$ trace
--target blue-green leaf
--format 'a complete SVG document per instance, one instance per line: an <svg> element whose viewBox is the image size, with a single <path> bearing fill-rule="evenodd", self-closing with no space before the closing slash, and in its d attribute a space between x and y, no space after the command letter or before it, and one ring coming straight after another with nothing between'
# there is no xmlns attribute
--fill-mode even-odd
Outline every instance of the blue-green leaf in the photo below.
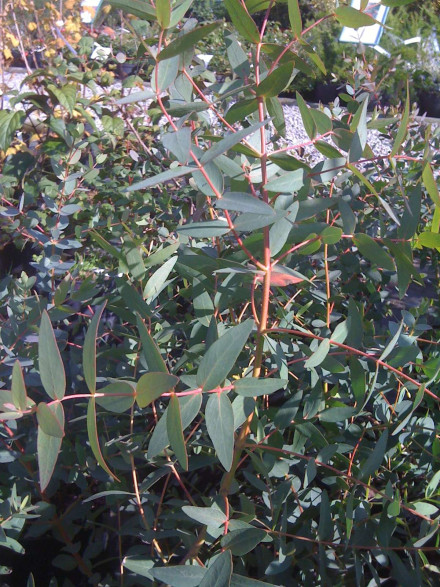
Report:
<svg viewBox="0 0 440 587"><path fill-rule="evenodd" d="M155 341L146 327L140 315L136 313L137 326L141 342L141 349L147 363L149 371L167 373L168 371L166 364Z"/></svg>
<svg viewBox="0 0 440 587"><path fill-rule="evenodd" d="M92 395L89 401L87 413L87 429L90 446L95 457L99 465L114 479L119 482L119 479L111 471L105 461L100 448L96 417L96 408L95 397Z"/></svg>
<svg viewBox="0 0 440 587"><path fill-rule="evenodd" d="M197 383L204 391L217 388L226 378L232 369L254 326L253 320L247 320L247 321L229 329L225 334L212 344L201 361L197 374Z"/></svg>
<svg viewBox="0 0 440 587"><path fill-rule="evenodd" d="M37 451L39 474L40 488L43 493L50 482L57 461L62 442L62 438L46 434L39 425L38 429L37 440Z"/></svg>
<svg viewBox="0 0 440 587"><path fill-rule="evenodd" d="M177 459L184 470L188 470L188 459L183 432L182 420L178 398L175 394L172 394L166 417L167 431L171 447L175 454Z"/></svg>
<svg viewBox="0 0 440 587"><path fill-rule="evenodd" d="M98 390L98 392L106 395L103 397L96 397L96 403L107 410L116 413L122 413L129 409L133 405L135 398L135 392L132 385L126 381L120 380L122 381L116 381Z"/></svg>
<svg viewBox="0 0 440 587"><path fill-rule="evenodd" d="M40 402L37 407L37 419L39 426L47 435L62 438L64 437L64 430L65 420L63 407L61 403L56 403L49 405L43 402Z"/></svg>
<svg viewBox="0 0 440 587"><path fill-rule="evenodd" d="M55 335L48 315L45 310L42 315L39 333L39 343L38 347L39 353L39 365L41 380L44 388L48 395L53 399L63 399L66 387L66 381L64 368L60 352L57 345Z"/></svg>
<svg viewBox="0 0 440 587"><path fill-rule="evenodd" d="M264 378L260 379L251 377L245 377L234 382L234 391L239 395L246 397L253 397L271 394L278 390L286 387L288 382L286 379L270 378Z"/></svg>
<svg viewBox="0 0 440 587"><path fill-rule="evenodd" d="M27 408L28 401L24 379L22 370L18 359L14 364L12 372L11 393L13 402L15 407L19 410L26 410Z"/></svg>
<svg viewBox="0 0 440 587"><path fill-rule="evenodd" d="M227 550L222 552L208 568L199 586L200 587L229 587L230 585L233 568L231 550Z"/></svg>
<svg viewBox="0 0 440 587"><path fill-rule="evenodd" d="M386 428L381 434L378 440L364 465L360 469L361 478L365 479L369 477L375 473L380 466L384 458L387 446L388 438L388 431Z"/></svg>
<svg viewBox="0 0 440 587"><path fill-rule="evenodd" d="M267 535L267 534L264 530L256 528L244 528L231 531L222 538L221 543L223 547L231 550L232 554L238 556L242 556L253 550Z"/></svg>
<svg viewBox="0 0 440 587"><path fill-rule="evenodd" d="M95 310L95 313L91 321L84 340L83 351L83 365L85 381L91 394L94 394L96 390L96 342L99 323L106 304L105 301L100 307Z"/></svg>
<svg viewBox="0 0 440 587"><path fill-rule="evenodd" d="M271 206L258 198L246 193L238 192L228 192L223 194L222 198L216 201L216 207L222 209L259 214L274 215L274 211Z"/></svg>
<svg viewBox="0 0 440 587"><path fill-rule="evenodd" d="M229 471L232 465L234 446L234 417L232 407L226 393L213 393L209 399L206 406L205 414L207 430L216 451L219 460L226 470Z"/></svg>
<svg viewBox="0 0 440 587"><path fill-rule="evenodd" d="M170 392L175 387L179 381L179 378L173 375L160 371L162 372L149 372L141 376L136 387L136 400L140 408L144 408L157 399L164 393Z"/></svg>

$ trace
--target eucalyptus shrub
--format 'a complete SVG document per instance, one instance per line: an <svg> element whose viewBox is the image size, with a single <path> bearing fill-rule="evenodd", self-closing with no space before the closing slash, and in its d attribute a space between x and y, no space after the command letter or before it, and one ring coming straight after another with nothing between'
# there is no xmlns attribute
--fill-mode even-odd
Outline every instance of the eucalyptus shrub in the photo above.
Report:
<svg viewBox="0 0 440 587"><path fill-rule="evenodd" d="M112 0L111 5L137 17L129 26L144 48L145 71L152 71L145 88L99 96L95 83L104 72L86 60L92 46L83 38L78 62L60 62L50 76L35 75L33 91L12 98L11 109L0 112L0 147L3 151L1 223L7 233L35 243L34 275L6 276L1 283L2 405L2 546L19 556L25 546L30 553L50 538L53 560L40 584L153 585L379 585L388 580L403 586L438 583L439 425L438 413L440 359L436 337L440 199L438 189L439 129L414 123L407 100L401 116L392 119L368 113L369 94L364 90L366 72L358 68L343 97L348 107L310 108L298 93L297 102L309 140L305 143L285 146L285 117L277 94L324 67L321 58L306 41L298 0L287 1L293 39L287 46L264 42L274 1L224 1L232 23L224 36L232 75L221 83L196 55L195 46L219 26L185 19L191 0L149 2ZM361 11L341 4L327 18L355 27L373 24L361 1ZM380 130L391 145L389 155L376 154L368 142L370 129ZM304 147L316 148L323 160L313 164ZM144 21L155 24L157 37L143 35ZM259 28L251 15L265 9ZM138 85L139 78L125 80L125 89ZM243 40L253 47L248 54L241 48ZM403 5L407 0L389 0L386 4Z"/></svg>

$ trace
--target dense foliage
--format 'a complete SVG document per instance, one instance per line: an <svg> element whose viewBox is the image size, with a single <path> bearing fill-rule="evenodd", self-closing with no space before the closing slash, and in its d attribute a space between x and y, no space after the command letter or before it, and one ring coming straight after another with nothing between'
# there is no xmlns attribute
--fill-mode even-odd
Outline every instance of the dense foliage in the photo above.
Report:
<svg viewBox="0 0 440 587"><path fill-rule="evenodd" d="M298 92L296 96L308 141L286 146L284 113L277 95L326 69L320 55L305 39L298 0L287 1L291 42L266 42L265 34L274 1L225 0L230 22L223 30L230 75L220 78L198 56L197 44L219 27L187 18L191 0L144 2L111 0L110 5L123 10L140 66L115 89L112 75L91 57L94 39L85 35L76 43L77 52L27 76L25 92L9 92L0 115L2 253L0 265L1 487L0 553L5 585L142 585L262 587L266 585L437 585L440 572L438 527L440 474L438 253L440 249L439 126L414 121L408 90L402 111L387 117L369 108L371 64L355 58L342 98L328 107L310 108ZM327 18L354 27L372 24L367 13L340 4ZM388 154L375 153L368 139L374 129L389 146ZM389 0L388 4L405 5L407 0Z"/></svg>

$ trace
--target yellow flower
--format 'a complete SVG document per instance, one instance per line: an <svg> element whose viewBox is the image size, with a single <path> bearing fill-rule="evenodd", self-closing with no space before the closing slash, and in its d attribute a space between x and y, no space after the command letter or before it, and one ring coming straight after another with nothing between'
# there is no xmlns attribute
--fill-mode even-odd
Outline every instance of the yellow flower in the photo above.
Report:
<svg viewBox="0 0 440 587"><path fill-rule="evenodd" d="M51 48L49 49L47 49L44 53L45 57L50 58L54 57L56 54L56 53L55 49Z"/></svg>
<svg viewBox="0 0 440 587"><path fill-rule="evenodd" d="M36 30L37 28L37 26L35 22L30 22L27 27L30 32L32 32Z"/></svg>
<svg viewBox="0 0 440 587"><path fill-rule="evenodd" d="M4 58L7 60L11 59L12 58L12 54L9 48L7 47L5 47L3 51Z"/></svg>
<svg viewBox="0 0 440 587"><path fill-rule="evenodd" d="M19 41L14 35L10 33L6 33L6 37L14 48L18 47L19 45Z"/></svg>
<svg viewBox="0 0 440 587"><path fill-rule="evenodd" d="M80 26L79 22L75 21L71 18L69 17L65 24L65 29L66 33L75 33L79 32L80 28Z"/></svg>

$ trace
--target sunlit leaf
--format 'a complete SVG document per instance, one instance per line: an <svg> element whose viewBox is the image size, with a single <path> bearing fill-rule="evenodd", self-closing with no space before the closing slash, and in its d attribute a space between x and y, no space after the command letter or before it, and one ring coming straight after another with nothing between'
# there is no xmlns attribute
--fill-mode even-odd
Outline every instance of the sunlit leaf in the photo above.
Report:
<svg viewBox="0 0 440 587"><path fill-rule="evenodd" d="M344 26L357 29L361 27L374 25L376 21L368 14L360 11L350 6L340 5L335 10L335 15L340 24Z"/></svg>
<svg viewBox="0 0 440 587"><path fill-rule="evenodd" d="M288 9L289 19L292 30L296 37L300 37L302 32L302 22L300 9L298 0L288 0Z"/></svg>
<svg viewBox="0 0 440 587"><path fill-rule="evenodd" d="M156 12L157 20L162 29L167 29L170 23L171 11L171 0L156 0Z"/></svg>
<svg viewBox="0 0 440 587"><path fill-rule="evenodd" d="M239 0L224 0L224 4L235 27L240 34L247 40L253 43L257 43L260 41L260 37L258 29L254 21L248 12Z"/></svg>
<svg viewBox="0 0 440 587"><path fill-rule="evenodd" d="M213 23L207 24L194 29L187 33L181 35L176 38L166 47L161 50L157 57L158 61L168 60L169 59L180 55L187 50L192 48L200 41L208 36L212 32L218 28L219 24L215 22Z"/></svg>
<svg viewBox="0 0 440 587"><path fill-rule="evenodd" d="M213 343L204 356L200 364L197 374L197 383L205 390L215 389L224 381L232 369L254 326L253 320L248 320L230 329L214 343Z"/></svg>

